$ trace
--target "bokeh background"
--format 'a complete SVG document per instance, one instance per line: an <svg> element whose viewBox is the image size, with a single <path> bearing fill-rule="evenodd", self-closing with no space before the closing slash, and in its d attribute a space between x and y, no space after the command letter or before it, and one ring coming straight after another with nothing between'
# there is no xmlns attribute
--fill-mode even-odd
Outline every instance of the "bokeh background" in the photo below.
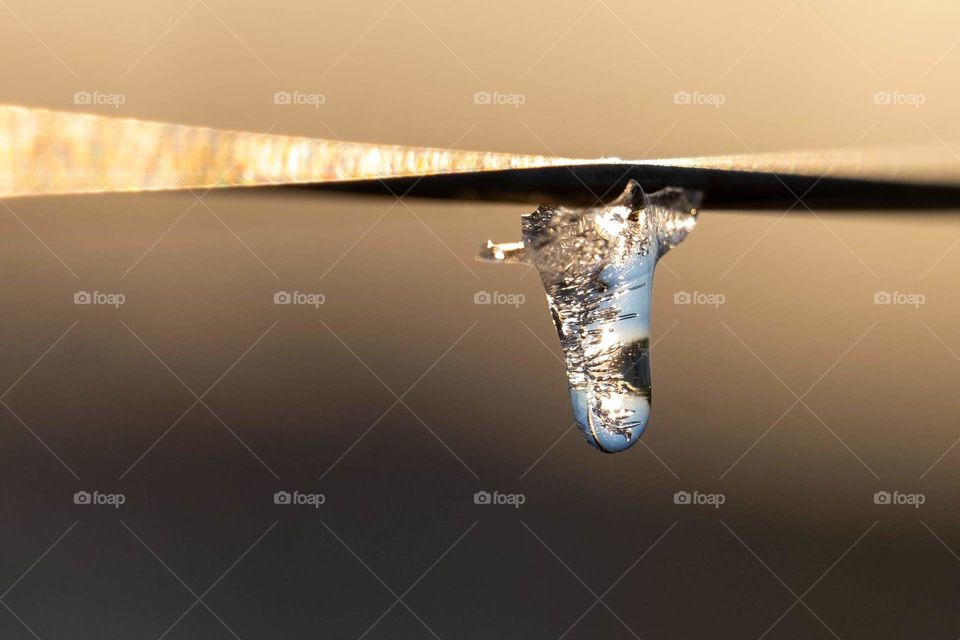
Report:
<svg viewBox="0 0 960 640"><path fill-rule="evenodd" d="M958 212L840 213L806 208L745 213L704 211L696 231L660 264L654 303L654 416L640 445L615 457L591 450L572 427L559 349L536 276L524 268L474 262L480 243L516 239L524 206L352 197L328 193L237 191L17 199L0 204L0 638L26 638L665 638L711 636L761 638L954 638L960 635L960 540L957 393L960 371ZM2 102L240 129L364 141L577 156L655 157L922 142L955 146L960 7L940 2L486 2L452 4L422 0L333 3L204 0L70 3L6 0L0 2ZM123 293L123 306L74 305L77 291ZM323 293L321 307L273 304L277 291ZM522 506L474 504L477 490L523 495ZM124 495L123 506L73 504L77 491ZM274 504L277 491L324 495L322 506ZM480 291L524 295L521 306L473 304ZM673 303L683 291L722 297L723 305ZM675 503L682 491L723 498L720 506ZM877 491L923 504L875 504ZM298 104L276 104L277 91L304 96ZM881 293L919 304L874 304ZM477 91L506 97L478 104Z"/></svg>

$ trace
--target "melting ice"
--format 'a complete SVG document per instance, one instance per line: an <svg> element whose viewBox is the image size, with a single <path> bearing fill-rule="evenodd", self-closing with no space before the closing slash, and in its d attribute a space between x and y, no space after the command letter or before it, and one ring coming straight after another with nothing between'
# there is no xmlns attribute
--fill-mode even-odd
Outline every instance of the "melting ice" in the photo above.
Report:
<svg viewBox="0 0 960 640"><path fill-rule="evenodd" d="M606 453L623 451L635 443L648 423L651 402L650 327L653 275L657 261L694 229L701 194L672 187L647 195L636 181L630 180L623 194L609 204L581 209L544 205L522 218L522 242L498 244L488 242L480 258L500 262L523 262L533 265L539 273L564 354L571 400L576 421L587 442Z"/></svg>

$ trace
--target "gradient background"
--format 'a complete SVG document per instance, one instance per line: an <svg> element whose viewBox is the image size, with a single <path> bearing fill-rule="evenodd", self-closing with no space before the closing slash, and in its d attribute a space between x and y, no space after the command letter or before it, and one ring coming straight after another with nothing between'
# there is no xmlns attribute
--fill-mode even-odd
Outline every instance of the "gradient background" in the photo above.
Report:
<svg viewBox="0 0 960 640"><path fill-rule="evenodd" d="M516 240L525 206L409 201L324 194L243 192L26 198L0 204L0 604L1 638L630 638L724 637L771 638L956 638L960 633L960 497L958 296L953 274L960 265L960 223L952 214L841 214L804 208L745 214L705 210L696 231L661 263L654 297L653 417L641 444L621 455L604 456L586 446L572 425L559 349L537 277L524 268L474 263L481 242ZM413 0L332 4L223 1L61 3L0 1L3 102L241 129L368 141L579 156L656 157L959 139L960 7L938 2L527 2L444 3ZM121 309L72 304L76 290L124 293ZM272 304L277 290L324 293L320 309ZM121 509L72 504L78 490L124 493ZM320 509L272 504L277 490L324 493ZM673 504L677 490L724 494L722 508ZM480 489L525 495L522 508L473 504ZM521 307L473 305L478 290L525 294ZM922 508L873 504L880 490L924 494ZM74 105L77 91L123 94L121 108ZM878 290L923 294L921 307L872 304ZM324 94L321 107L273 104L274 91ZM474 104L477 90L524 95L521 107ZM723 94L722 107L677 105L676 91ZM680 291L723 294L721 307L672 304ZM876 104L877 91L923 95L920 107Z"/></svg>

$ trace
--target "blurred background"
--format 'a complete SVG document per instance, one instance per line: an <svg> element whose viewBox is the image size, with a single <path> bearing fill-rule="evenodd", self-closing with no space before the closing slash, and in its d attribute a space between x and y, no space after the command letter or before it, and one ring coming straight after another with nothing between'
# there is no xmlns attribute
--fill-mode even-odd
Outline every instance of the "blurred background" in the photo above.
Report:
<svg viewBox="0 0 960 640"><path fill-rule="evenodd" d="M583 442L572 423L559 347L537 276L524 267L475 263L482 242L516 240L525 205L433 202L323 193L236 191L15 199L0 204L0 638L488 638L668 638L713 635L760 638L956 638L960 633L959 423L960 331L954 275L960 265L959 212L843 213L794 207L766 212L703 211L696 231L661 263L654 296L653 415L642 442L623 455L601 455ZM956 152L960 7L938 2L626 2L445 3L417 0L326 4L209 0L67 3L0 1L2 102L237 129L362 141L573 156L640 158L925 142L941 143ZM277 292L323 294L323 305L275 305ZM77 292L123 295L123 304L74 305ZM519 294L523 304L474 305L479 292ZM521 505L474 503L479 491L490 492Z"/></svg>

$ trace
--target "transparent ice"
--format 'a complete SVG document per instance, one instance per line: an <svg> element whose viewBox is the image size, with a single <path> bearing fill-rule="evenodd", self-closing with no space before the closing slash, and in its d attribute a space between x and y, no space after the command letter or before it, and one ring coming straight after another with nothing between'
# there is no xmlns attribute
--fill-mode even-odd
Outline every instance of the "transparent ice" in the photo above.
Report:
<svg viewBox="0 0 960 640"><path fill-rule="evenodd" d="M480 258L500 262L525 262L535 267L540 275L564 354L574 417L586 441L607 454L623 451L635 443L646 427L651 409L650 326L653 275L657 261L694 229L701 194L677 188L668 188L646 195L637 182L630 180L621 196L608 204L580 209L546 205L522 217L522 242L501 244L488 242Z"/></svg>

